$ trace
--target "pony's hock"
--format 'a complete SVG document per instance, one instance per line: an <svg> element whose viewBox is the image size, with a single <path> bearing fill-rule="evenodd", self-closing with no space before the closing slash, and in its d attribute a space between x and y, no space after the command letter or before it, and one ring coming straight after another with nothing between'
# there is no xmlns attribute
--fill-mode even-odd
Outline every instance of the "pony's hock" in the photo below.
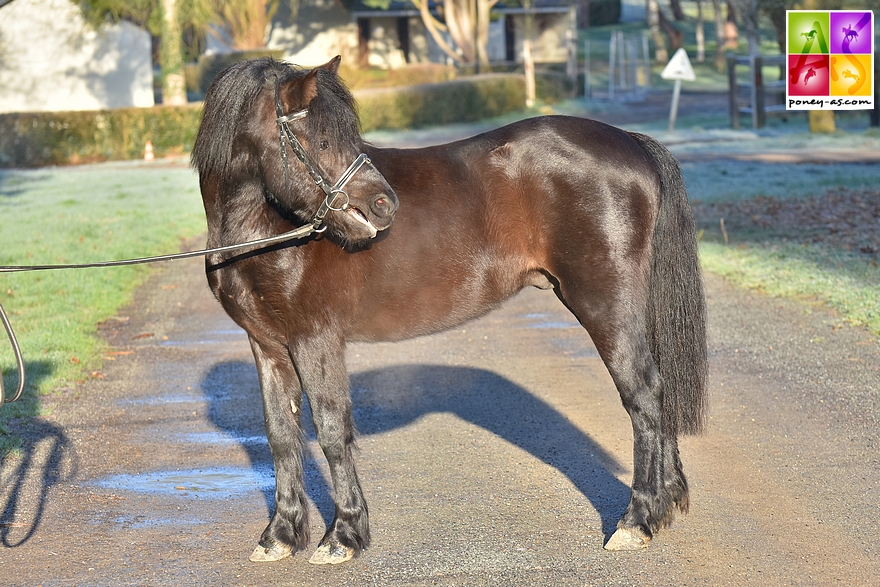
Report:
<svg viewBox="0 0 880 587"><path fill-rule="evenodd" d="M303 222L320 218L327 232L244 254L217 252L206 255L207 282L227 313L248 333L261 386L267 436L276 468L276 508L250 560L276 561L309 546L308 506L302 465L303 433L300 421L303 395L308 399L319 444L327 459L334 488L335 516L310 562L336 564L357 555L370 544L368 511L353 460L354 424L344 357L347 341L392 341L437 332L485 314L528 285L551 290L588 331L613 380L633 424L634 452L631 501L606 549L643 549L657 531L672 522L676 510L687 511L690 497L677 446L678 435L703 429L707 378L705 304L692 214L677 160L655 139L589 120L570 117L536 117L459 142L420 149L381 149L362 141L353 98L337 77L338 57L322 67L306 71L267 58L238 63L221 73L206 93L203 119L193 151L207 217L209 247L282 233ZM302 163L288 162L288 150Z"/></svg>

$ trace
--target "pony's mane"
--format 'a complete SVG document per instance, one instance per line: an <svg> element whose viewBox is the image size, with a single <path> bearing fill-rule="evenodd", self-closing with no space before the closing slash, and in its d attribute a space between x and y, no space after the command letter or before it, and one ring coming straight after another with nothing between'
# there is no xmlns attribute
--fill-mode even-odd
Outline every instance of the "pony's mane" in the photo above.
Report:
<svg viewBox="0 0 880 587"><path fill-rule="evenodd" d="M223 71L210 85L205 97L203 115L191 156L191 162L202 178L215 173L222 180L228 176L233 158L233 147L236 137L246 132L253 123L254 102L267 85L306 75L310 71L270 58L261 58L235 64ZM319 94L309 107L309 115L306 119L310 136L323 136L333 145L345 144L345 141L360 141L360 125L353 96L338 77L330 71L318 69ZM266 140L278 140L278 136L270 136Z"/></svg>

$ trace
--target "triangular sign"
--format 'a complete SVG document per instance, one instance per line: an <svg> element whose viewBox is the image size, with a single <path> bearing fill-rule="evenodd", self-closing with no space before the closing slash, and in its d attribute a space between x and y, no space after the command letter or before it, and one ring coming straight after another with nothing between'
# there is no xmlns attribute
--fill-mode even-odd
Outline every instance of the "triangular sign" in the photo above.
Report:
<svg viewBox="0 0 880 587"><path fill-rule="evenodd" d="M679 48L675 53L661 73L661 78L669 80L676 80L695 81L695 74L686 52L684 48Z"/></svg>

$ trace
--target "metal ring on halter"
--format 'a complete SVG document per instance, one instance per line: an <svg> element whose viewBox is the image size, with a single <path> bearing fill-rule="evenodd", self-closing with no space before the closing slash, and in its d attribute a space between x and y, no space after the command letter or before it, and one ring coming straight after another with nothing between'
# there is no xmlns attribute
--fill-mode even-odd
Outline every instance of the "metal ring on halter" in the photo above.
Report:
<svg viewBox="0 0 880 587"><path fill-rule="evenodd" d="M344 190L340 189L334 189L331 195L333 196L332 202L329 195L325 198L327 209L333 211L346 211L350 206L350 198L348 194ZM345 203L338 207L334 207L337 197L341 194L345 196Z"/></svg>

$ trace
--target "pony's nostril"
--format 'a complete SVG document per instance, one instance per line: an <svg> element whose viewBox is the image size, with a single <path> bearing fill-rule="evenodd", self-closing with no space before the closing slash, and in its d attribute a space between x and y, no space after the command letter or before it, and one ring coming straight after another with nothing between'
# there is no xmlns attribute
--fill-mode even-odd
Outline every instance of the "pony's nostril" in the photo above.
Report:
<svg viewBox="0 0 880 587"><path fill-rule="evenodd" d="M396 209L396 204L390 197L384 194L380 194L374 198L371 207L373 212L378 216L383 217L392 215Z"/></svg>

